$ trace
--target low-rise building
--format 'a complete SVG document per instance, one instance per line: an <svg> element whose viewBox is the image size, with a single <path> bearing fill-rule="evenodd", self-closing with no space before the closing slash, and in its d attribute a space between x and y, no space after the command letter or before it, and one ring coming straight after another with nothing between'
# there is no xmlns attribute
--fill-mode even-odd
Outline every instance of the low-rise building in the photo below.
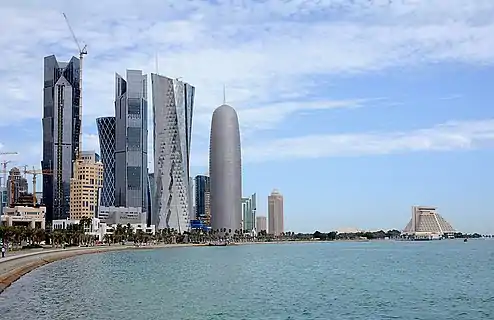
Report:
<svg viewBox="0 0 494 320"><path fill-rule="evenodd" d="M102 241L104 240L104 236L113 234L119 225L128 227L129 225L133 232L134 233L141 232L153 235L155 235L155 226L153 225L149 226L145 223L109 223L103 222L103 220L99 218L92 218L92 222L90 226L85 226L85 234L95 236L97 240ZM62 219L60 220L53 220L52 225L53 230L65 230L71 225L79 224L81 220L67 219Z"/></svg>
<svg viewBox="0 0 494 320"><path fill-rule="evenodd" d="M103 223L110 224L120 224L124 225L131 224L141 224L146 225L146 213L141 211L143 210L139 207L116 207L113 206L109 207L100 207L98 216Z"/></svg>
<svg viewBox="0 0 494 320"><path fill-rule="evenodd" d="M38 207L18 206L12 207L5 207L3 210L3 215L1 215L1 224L7 226L24 226L29 227L34 229L40 228L45 229L45 221L46 207L42 206Z"/></svg>

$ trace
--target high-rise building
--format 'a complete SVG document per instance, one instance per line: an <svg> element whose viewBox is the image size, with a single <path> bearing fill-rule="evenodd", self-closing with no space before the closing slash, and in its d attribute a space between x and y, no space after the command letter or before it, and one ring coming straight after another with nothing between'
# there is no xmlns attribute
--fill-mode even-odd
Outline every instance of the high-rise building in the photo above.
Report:
<svg viewBox="0 0 494 320"><path fill-rule="evenodd" d="M172 228L181 232L189 230L190 206L190 171L190 153L193 109L195 88L189 84L156 74L152 74L154 138L154 174L156 186L156 192L154 201L156 214L152 219L152 224L156 225L158 229Z"/></svg>
<svg viewBox="0 0 494 320"><path fill-rule="evenodd" d="M8 206L8 203L7 198L8 200L7 192L6 188L4 186L0 186L0 217L3 213L3 209Z"/></svg>
<svg viewBox="0 0 494 320"><path fill-rule="evenodd" d="M152 217L156 214L153 200L155 196L156 190L155 180L154 177L154 173L148 173L148 211L146 216L146 220L147 226L151 226L152 222Z"/></svg>
<svg viewBox="0 0 494 320"><path fill-rule="evenodd" d="M267 220L265 216L257 216L256 219L256 231L259 232L263 231L266 232L267 230Z"/></svg>
<svg viewBox="0 0 494 320"><path fill-rule="evenodd" d="M256 215L256 192L249 197L245 198L242 198L242 225L243 231L247 232L251 232L255 229Z"/></svg>
<svg viewBox="0 0 494 320"><path fill-rule="evenodd" d="M9 171L9 175L7 181L7 194L8 204L11 206L18 204L20 197L28 192L28 183L27 179L22 176L20 170L15 167Z"/></svg>
<svg viewBox="0 0 494 320"><path fill-rule="evenodd" d="M189 207L188 205L189 211L189 221L191 220L195 220L196 218L196 211L194 203L195 203L194 180L192 177L189 177Z"/></svg>
<svg viewBox="0 0 494 320"><path fill-rule="evenodd" d="M43 170L53 174L43 175L43 200L46 206L46 220L50 222L55 219L65 219L69 217L70 201L70 180L73 175L73 165L78 153L80 138L81 124L79 112L80 92L79 84L80 60L73 56L69 62L59 62L54 55L44 57L43 118L42 122L43 134L43 153L41 166Z"/></svg>
<svg viewBox="0 0 494 320"><path fill-rule="evenodd" d="M205 200L205 216L202 221L205 226L211 226L211 200L210 194L211 196L210 189L209 190L205 192L204 196Z"/></svg>
<svg viewBox="0 0 494 320"><path fill-rule="evenodd" d="M80 159L76 160L74 178L72 178L70 188L71 192L70 211L70 220L78 220L85 217L89 217L92 218L97 216L100 193L103 186L103 165L98 154L94 152L82 152Z"/></svg>
<svg viewBox="0 0 494 320"><path fill-rule="evenodd" d="M208 218L207 211L209 211L208 204L206 200L206 194L209 194L210 190L210 178L205 175L197 175L194 180L195 180L195 197L196 219L200 220L204 224L209 225L204 222L210 222Z"/></svg>
<svg viewBox="0 0 494 320"><path fill-rule="evenodd" d="M147 121L147 76L142 74L142 70L127 70L126 80L116 73L115 117L115 206L120 207L134 207L142 208L142 212L147 212L148 208L148 181L147 158L147 140L148 136Z"/></svg>
<svg viewBox="0 0 494 320"><path fill-rule="evenodd" d="M222 105L216 109L213 113L211 126L209 164L211 199L211 225L213 230L225 230L229 233L242 229L242 216L241 207L242 187L241 164L241 154L240 135L238 117L236 112L230 105Z"/></svg>
<svg viewBox="0 0 494 320"><path fill-rule="evenodd" d="M284 224L283 201L283 197L278 190L274 189L268 197L268 233L277 236L281 235L284 231Z"/></svg>
<svg viewBox="0 0 494 320"><path fill-rule="evenodd" d="M101 156L101 160L103 164L103 187L101 193L101 201L100 205L106 207L115 206L115 131L115 124L116 120L115 117L101 117L96 119L98 131L99 141Z"/></svg>

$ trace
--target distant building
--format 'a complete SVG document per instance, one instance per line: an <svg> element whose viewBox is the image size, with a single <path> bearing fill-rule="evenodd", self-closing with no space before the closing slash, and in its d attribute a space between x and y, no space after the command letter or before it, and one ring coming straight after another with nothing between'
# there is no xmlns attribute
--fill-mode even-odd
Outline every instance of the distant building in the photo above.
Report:
<svg viewBox="0 0 494 320"><path fill-rule="evenodd" d="M408 236L412 236L416 238L432 239L434 238L452 235L456 232L449 222L448 222L436 211L437 207L421 206L412 206L412 216L409 222L403 231L402 235Z"/></svg>
<svg viewBox="0 0 494 320"><path fill-rule="evenodd" d="M147 219L146 212L142 212L140 207L131 208L133 207L124 208L126 207L100 207L99 214L99 218L103 223L110 224L119 224L123 225L128 224L140 224L147 225Z"/></svg>
<svg viewBox="0 0 494 320"><path fill-rule="evenodd" d="M0 217L3 213L3 209L8 206L8 194L6 188L2 186L0 186Z"/></svg>
<svg viewBox="0 0 494 320"><path fill-rule="evenodd" d="M267 218L264 216L257 216L256 219L256 231L259 232L263 231L267 232Z"/></svg>
<svg viewBox="0 0 494 320"><path fill-rule="evenodd" d="M22 195L28 192L28 183L27 179L23 177L19 169L15 167L10 170L9 175L7 181L7 193L8 203L11 207L19 203L19 200Z"/></svg>
<svg viewBox="0 0 494 320"><path fill-rule="evenodd" d="M98 154L94 152L82 152L80 159L76 161L75 167L74 178L71 179L71 184L70 188L71 192L70 211L70 220L78 220L85 217L93 218L97 216L100 193L103 186L103 165Z"/></svg>
<svg viewBox="0 0 494 320"><path fill-rule="evenodd" d="M35 192L36 200L37 205L42 205L43 203L43 193L41 192Z"/></svg>
<svg viewBox="0 0 494 320"><path fill-rule="evenodd" d="M209 208L209 202L206 198L208 193L209 196L210 190L210 178L205 175L197 175L194 180L195 190L195 203L196 219L201 220L205 225L209 225L210 216L208 216Z"/></svg>
<svg viewBox="0 0 494 320"><path fill-rule="evenodd" d="M0 219L2 225L7 226L24 226L29 227L33 229L45 229L45 221L46 207L36 207L18 206L13 207L8 207L4 208L4 213Z"/></svg>
<svg viewBox="0 0 494 320"><path fill-rule="evenodd" d="M239 124L237 113L233 107L224 104L217 108L213 112L211 124L209 164L211 199L211 225L213 230L225 230L229 233L242 229L242 214L241 209L242 187L241 152L241 146Z"/></svg>
<svg viewBox="0 0 494 320"><path fill-rule="evenodd" d="M209 188L204 194L205 211L205 215L203 219L203 223L207 226L211 226L211 193Z"/></svg>
<svg viewBox="0 0 494 320"><path fill-rule="evenodd" d="M243 231L250 232L254 230L255 229L256 215L256 192L249 197L247 198L242 198L242 225Z"/></svg>
<svg viewBox="0 0 494 320"><path fill-rule="evenodd" d="M279 191L275 189L268 197L268 230L269 234L272 234L276 236L282 235L280 234L284 232L284 222L283 201L283 197Z"/></svg>
<svg viewBox="0 0 494 320"><path fill-rule="evenodd" d="M117 228L122 227L123 229L124 225L122 224L112 224L104 222L98 218L93 218L91 225L85 227L85 234L93 236L99 241L105 241L105 235L113 235ZM140 232L146 233L151 235L155 235L155 226L147 226L141 223L130 223L130 228L133 233ZM62 230L66 229L71 225L75 225L80 223L80 220L61 219L63 220L54 220L52 224L53 230ZM125 227L129 226L129 224L125 224Z"/></svg>

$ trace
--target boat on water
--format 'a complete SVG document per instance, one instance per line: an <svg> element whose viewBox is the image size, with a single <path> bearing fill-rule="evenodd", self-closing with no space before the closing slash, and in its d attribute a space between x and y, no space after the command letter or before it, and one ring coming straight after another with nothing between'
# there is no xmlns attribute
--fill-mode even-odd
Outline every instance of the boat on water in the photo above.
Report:
<svg viewBox="0 0 494 320"><path fill-rule="evenodd" d="M463 242L468 242L468 239L466 237Z"/></svg>

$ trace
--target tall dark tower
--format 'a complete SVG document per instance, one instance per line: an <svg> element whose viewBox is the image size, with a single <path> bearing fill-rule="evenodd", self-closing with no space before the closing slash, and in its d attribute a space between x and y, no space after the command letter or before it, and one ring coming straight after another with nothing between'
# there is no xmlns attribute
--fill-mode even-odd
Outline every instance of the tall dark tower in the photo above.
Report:
<svg viewBox="0 0 494 320"><path fill-rule="evenodd" d="M55 219L65 219L69 217L70 187L70 180L73 175L73 164L76 159L81 127L79 116L80 89L79 84L80 60L73 56L69 62L59 62L54 55L44 57L43 117L42 121L43 135L43 154L41 166L43 170L53 174L43 176L43 201L47 208L45 220L49 223Z"/></svg>
<svg viewBox="0 0 494 320"><path fill-rule="evenodd" d="M230 106L224 104L216 109L213 113L211 126L209 163L210 181L211 213L211 223L212 229L226 229L226 232L242 229L241 222L241 200L242 188L241 165L241 154L240 135L238 117L236 111Z"/></svg>
<svg viewBox="0 0 494 320"><path fill-rule="evenodd" d="M147 212L148 208L148 197L147 140L148 135L147 122L147 113L148 109L147 100L147 76L143 74L141 70L127 70L127 75L126 80L116 73L115 100L115 201L115 206L132 207L137 207L142 208L142 212Z"/></svg>
<svg viewBox="0 0 494 320"><path fill-rule="evenodd" d="M103 165L103 187L101 193L101 206L108 207L115 205L115 121L116 121L115 117L102 117L96 119L98 131L101 156L101 158Z"/></svg>

